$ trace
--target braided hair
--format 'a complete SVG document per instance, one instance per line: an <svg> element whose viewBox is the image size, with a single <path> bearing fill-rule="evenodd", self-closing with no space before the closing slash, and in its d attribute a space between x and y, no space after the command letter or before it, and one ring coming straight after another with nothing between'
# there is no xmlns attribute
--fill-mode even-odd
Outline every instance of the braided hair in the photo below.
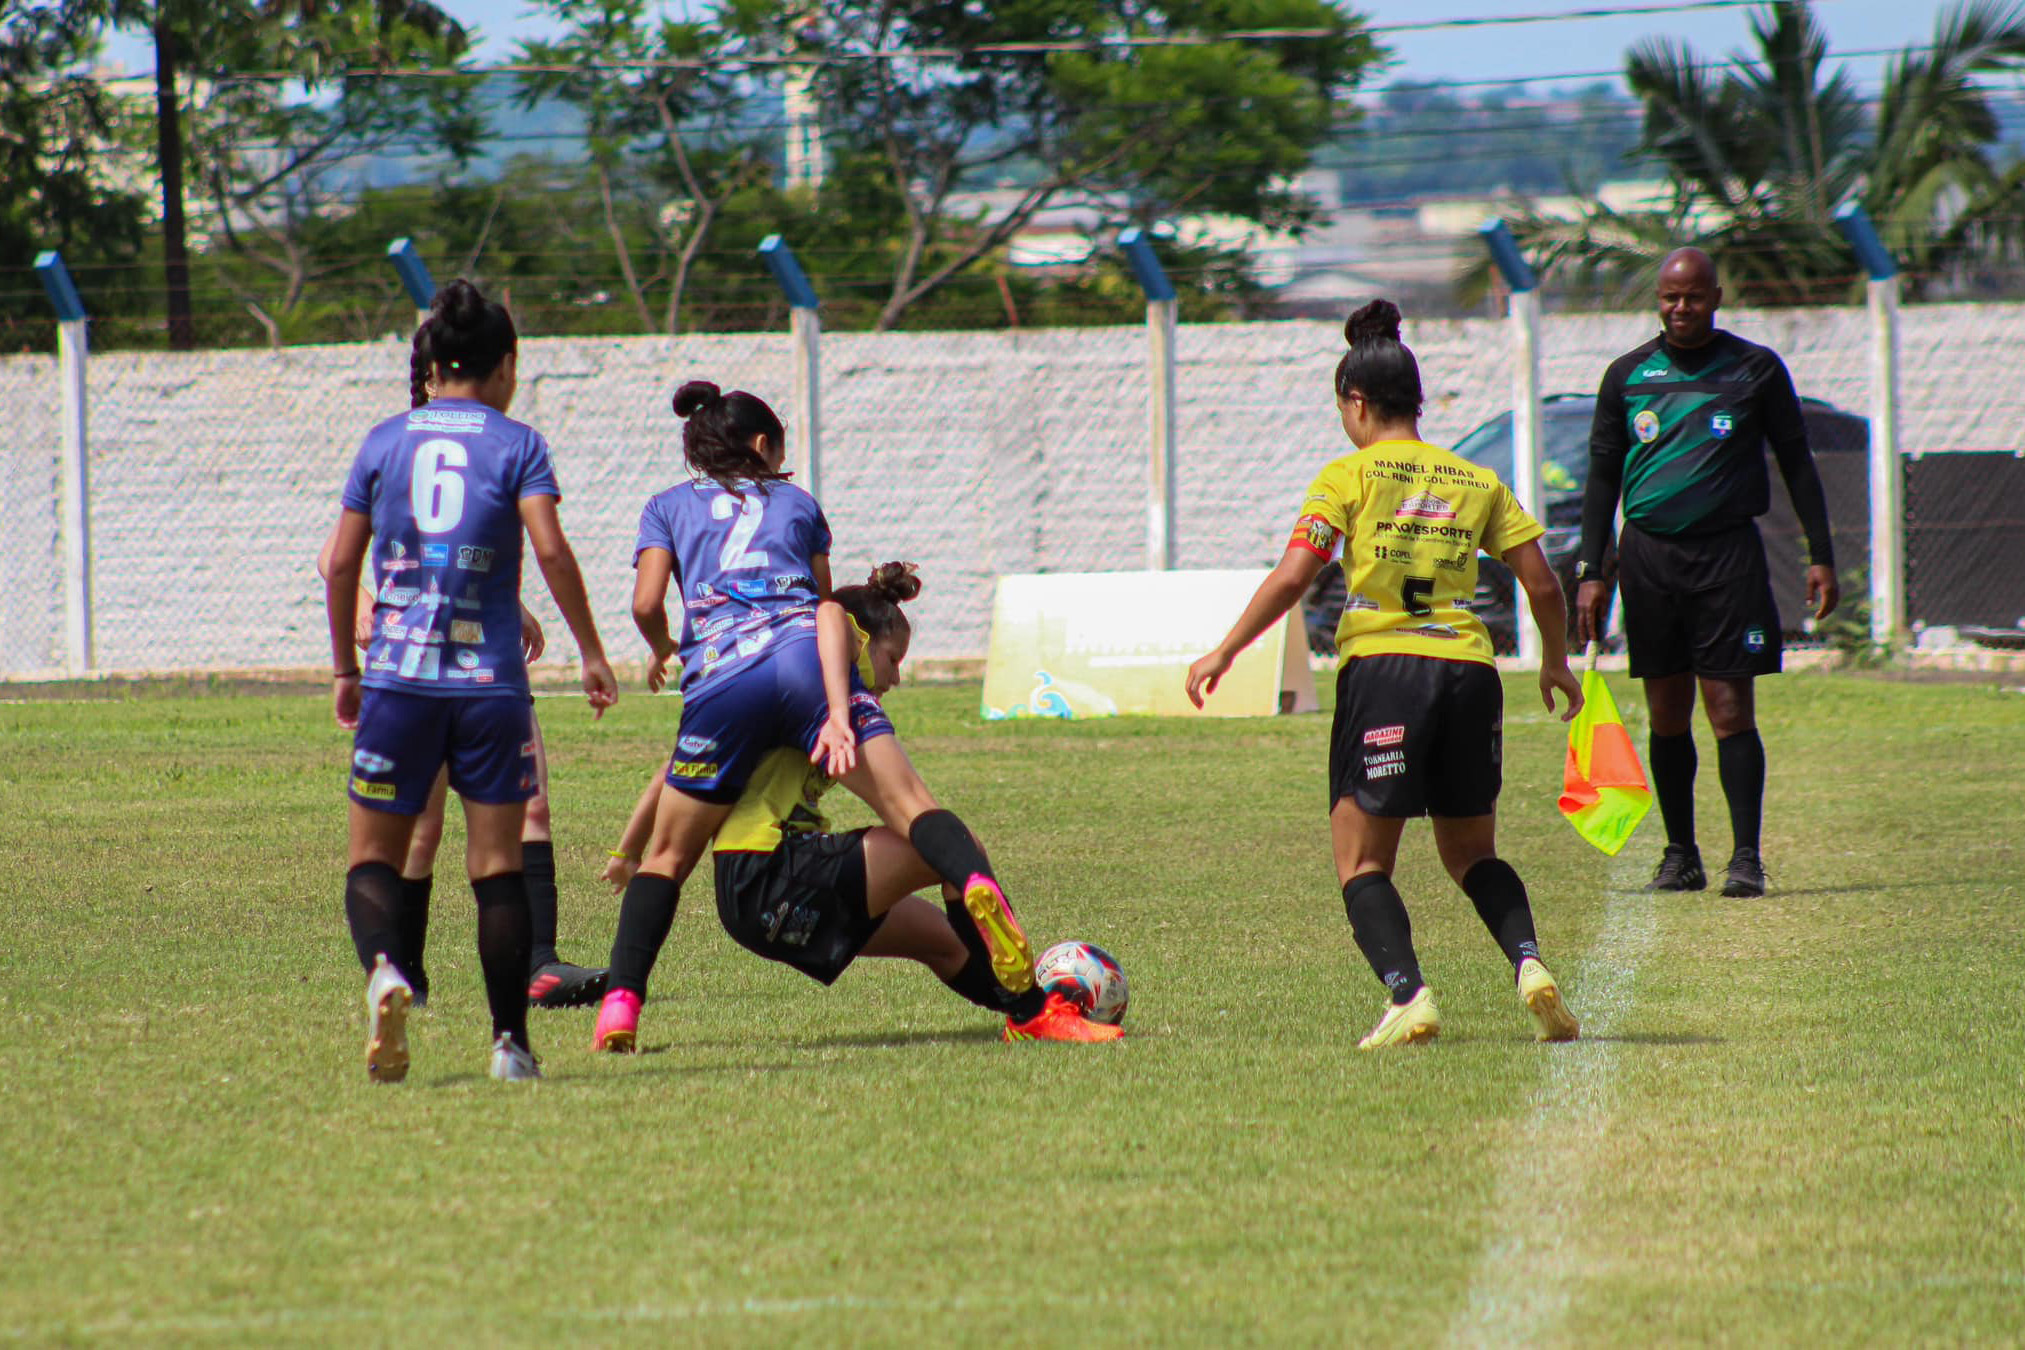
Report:
<svg viewBox="0 0 2025 1350"><path fill-rule="evenodd" d="M785 447L784 427L772 409L760 398L744 391L722 392L717 385L703 379L685 382L673 395L673 411L684 420L683 441L684 455L692 471L732 490L741 483L767 484L787 479L788 474L772 469L753 448L754 439L763 436L771 447Z"/></svg>
<svg viewBox="0 0 2025 1350"><path fill-rule="evenodd" d="M410 369L411 407L420 407L430 401L433 363L428 340L430 321L424 321L416 330L411 346Z"/></svg>

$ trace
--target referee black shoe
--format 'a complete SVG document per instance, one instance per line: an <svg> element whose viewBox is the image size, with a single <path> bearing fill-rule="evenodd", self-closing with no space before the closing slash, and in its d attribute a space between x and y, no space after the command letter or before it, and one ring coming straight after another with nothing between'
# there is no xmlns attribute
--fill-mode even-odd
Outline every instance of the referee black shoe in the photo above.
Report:
<svg viewBox="0 0 2025 1350"><path fill-rule="evenodd" d="M1756 848L1742 847L1734 852L1726 868L1726 878L1721 893L1724 897L1761 897L1766 894L1767 878L1759 852Z"/></svg>
<svg viewBox="0 0 2025 1350"><path fill-rule="evenodd" d="M607 989L608 968L587 968L559 961L541 965L532 972L528 992L530 1005L538 1008L555 1009L589 1005L601 1000Z"/></svg>
<svg viewBox="0 0 2025 1350"><path fill-rule="evenodd" d="M1668 844L1651 880L1643 889L1647 892L1683 892L1704 890L1707 885L1707 877L1697 848L1692 845Z"/></svg>

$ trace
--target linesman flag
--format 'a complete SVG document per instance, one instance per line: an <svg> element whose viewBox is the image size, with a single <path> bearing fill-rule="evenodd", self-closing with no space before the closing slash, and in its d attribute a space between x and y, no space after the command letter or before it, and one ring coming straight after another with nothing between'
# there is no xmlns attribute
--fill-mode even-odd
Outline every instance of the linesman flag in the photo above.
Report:
<svg viewBox="0 0 2025 1350"><path fill-rule="evenodd" d="M1605 680L1595 667L1595 648L1592 643L1582 681L1583 707L1571 725L1563 792L1559 800L1560 809L1583 838L1607 854L1617 855L1653 805L1647 779Z"/></svg>

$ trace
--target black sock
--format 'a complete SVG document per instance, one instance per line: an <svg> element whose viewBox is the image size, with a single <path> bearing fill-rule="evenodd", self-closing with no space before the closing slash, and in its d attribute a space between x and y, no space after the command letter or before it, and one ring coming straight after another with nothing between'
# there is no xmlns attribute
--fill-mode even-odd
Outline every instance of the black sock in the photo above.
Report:
<svg viewBox="0 0 2025 1350"><path fill-rule="evenodd" d="M648 978L670 931L679 903L680 886L669 877L638 872L630 881L622 899L620 914L611 956L608 989L628 989L644 1001Z"/></svg>
<svg viewBox="0 0 2025 1350"><path fill-rule="evenodd" d="M1756 728L1717 741L1719 778L1728 804L1735 848L1759 849L1766 767L1763 742Z"/></svg>
<svg viewBox="0 0 2025 1350"><path fill-rule="evenodd" d="M523 1048L530 1048L527 1035L529 922L524 879L521 873L504 873L471 882L478 910L478 949L493 1022L493 1035L508 1034Z"/></svg>
<svg viewBox="0 0 2025 1350"><path fill-rule="evenodd" d="M421 1002L427 998L429 982L424 963L424 953L428 930L430 904L433 887L433 875L416 878L403 878L399 926L403 956L399 962L413 989L416 1001Z"/></svg>
<svg viewBox="0 0 2025 1350"><path fill-rule="evenodd" d="M1412 944L1410 920L1404 905L1388 874L1367 873L1357 876L1343 886L1343 897L1355 940L1379 980L1387 986L1393 1003L1405 1005L1424 984Z"/></svg>
<svg viewBox="0 0 2025 1350"><path fill-rule="evenodd" d="M1515 970L1523 960L1539 958L1536 932L1525 886L1516 871L1503 859L1489 858L1476 863L1462 879L1461 886L1473 903L1481 919Z"/></svg>
<svg viewBox="0 0 2025 1350"><path fill-rule="evenodd" d="M974 873L993 878L989 860L971 833L952 812L937 808L916 818L909 830L909 841L924 860L946 883L960 890Z"/></svg>
<svg viewBox="0 0 2025 1350"><path fill-rule="evenodd" d="M527 893L532 945L530 970L560 961L556 950L558 899L553 844L549 841L523 842L523 872Z"/></svg>
<svg viewBox="0 0 2025 1350"><path fill-rule="evenodd" d="M1658 799L1669 844L1680 845L1691 849L1695 847L1694 784L1698 762L1692 732L1673 736L1653 734L1649 737L1649 759L1655 794Z"/></svg>
<svg viewBox="0 0 2025 1350"><path fill-rule="evenodd" d="M350 868L346 876L345 903L346 918L359 960L368 975L374 970L378 956L383 954L399 969L406 955L400 928L402 880L397 869L385 863L366 863Z"/></svg>
<svg viewBox="0 0 2025 1350"><path fill-rule="evenodd" d="M1045 1002L1045 993L1037 985L1023 994L1014 995L999 985L987 958L974 951L966 963L954 976L944 980L945 984L960 997L989 1012L1010 1016L1015 1022L1024 1022L1039 1014Z"/></svg>

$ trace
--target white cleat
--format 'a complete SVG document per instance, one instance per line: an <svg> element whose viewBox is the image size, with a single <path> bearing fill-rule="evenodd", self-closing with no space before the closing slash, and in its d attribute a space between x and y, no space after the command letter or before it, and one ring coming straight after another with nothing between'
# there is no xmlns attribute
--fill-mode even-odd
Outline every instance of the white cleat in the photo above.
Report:
<svg viewBox="0 0 2025 1350"><path fill-rule="evenodd" d="M366 1057L369 1080L378 1083L395 1083L404 1080L409 1070L410 1059L404 1021L413 1001L413 990L404 976L382 953L378 955L366 992L369 1029Z"/></svg>
<svg viewBox="0 0 2025 1350"><path fill-rule="evenodd" d="M497 1039L493 1048L490 1070L491 1078L503 1081L540 1080L542 1076L537 1060L529 1049L513 1040L509 1034L503 1033Z"/></svg>

